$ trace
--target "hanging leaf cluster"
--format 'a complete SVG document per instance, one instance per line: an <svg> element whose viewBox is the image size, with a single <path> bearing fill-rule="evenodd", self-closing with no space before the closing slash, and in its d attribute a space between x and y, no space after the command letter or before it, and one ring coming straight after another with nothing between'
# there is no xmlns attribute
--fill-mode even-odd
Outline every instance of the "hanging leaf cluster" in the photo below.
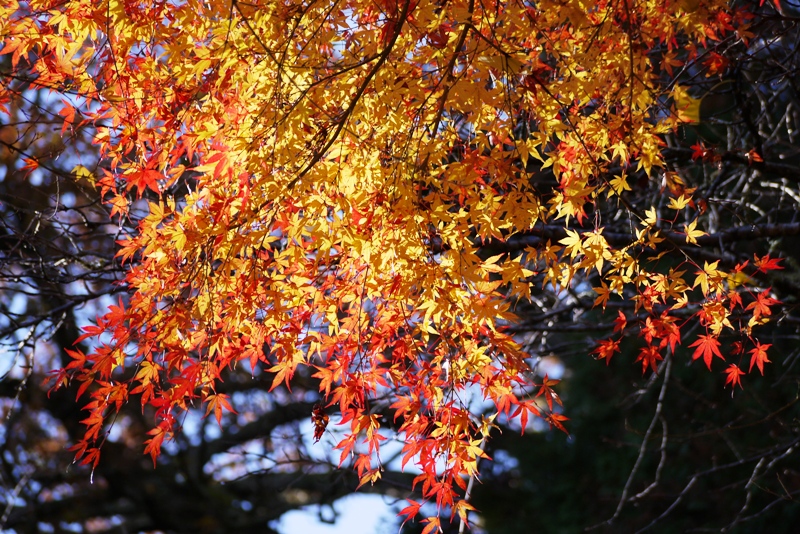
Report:
<svg viewBox="0 0 800 534"><path fill-rule="evenodd" d="M53 91L62 131L91 125L103 161L90 173L115 218L131 219L138 229L118 242L128 295L84 331L92 350L71 350L72 361L53 377L55 387L74 380L87 400L86 435L74 448L82 462L97 464L108 421L132 398L152 410L154 422L144 449L155 461L190 407L202 405L218 421L234 409L231 398L217 390L222 373L235 365L274 375L273 388L290 388L298 371L317 379L322 400L313 415L315 441L323 436L329 419L323 407L334 407L348 435L336 445L343 463L352 457L362 484L380 479L379 451L387 423L377 412L377 399L390 399L394 425L405 441L403 462L419 467L416 485L424 497L464 517L471 508L462 498L469 477L474 476L495 417L518 418L523 428L535 417L564 430L554 379L537 379L510 327L517 321L512 304L543 290L562 292L588 280L596 289L598 310L614 302L635 302L634 312L618 312L614 337L599 342L595 355L609 363L625 333L643 338L638 360L644 372L658 372L660 362L681 344L689 325L700 325L689 345L710 369L717 359L751 354L748 371L731 362L726 383L741 386L741 376L757 367L762 374L770 345L756 340L757 327L771 319L777 300L753 281L758 273L781 268L777 258L766 256L728 270L693 255L692 248L714 243L704 230L704 201L663 159L664 135L698 120L698 102L679 81L686 70L701 67L722 42L746 41L749 15L720 0L545 0L534 2L488 0L225 0L10 1L0 8L2 55L14 70L31 73L28 84ZM631 205L629 195L647 181L660 181L670 200L667 210ZM612 204L628 222L629 234L607 234L598 206ZM476 394L493 409L479 414L469 400ZM664 269L661 256L678 252L681 260ZM2 88L0 110L12 99L12 87ZM695 150L696 158L712 160L713 151ZM737 347L723 340L724 333L737 335ZM426 532L437 529L439 517L430 517Z"/></svg>

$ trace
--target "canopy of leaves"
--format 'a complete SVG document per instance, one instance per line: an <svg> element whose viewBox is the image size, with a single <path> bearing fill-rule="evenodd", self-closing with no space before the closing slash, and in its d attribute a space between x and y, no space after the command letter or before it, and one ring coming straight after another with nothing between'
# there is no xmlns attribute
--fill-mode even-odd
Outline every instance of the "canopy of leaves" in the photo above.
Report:
<svg viewBox="0 0 800 534"><path fill-rule="evenodd" d="M797 127L792 46L776 46L795 29L778 4L761 8L716 0L483 2L478 0L416 1L48 1L6 2L0 9L4 67L0 112L11 118L30 92L49 95L50 118L61 137L91 131L97 164L73 167L73 176L98 188L109 218L121 231L116 261L80 264L82 278L96 266L109 282L121 266L127 295L87 328L52 381L55 388L73 382L86 401L85 431L73 449L82 462L96 466L117 415L135 397L148 414L146 452L155 462L194 405L219 423L237 413L223 377L236 371L266 380L273 392L311 384L348 432L338 441L339 463L351 461L364 488L381 478L384 467L379 451L389 428L403 440L402 464L415 464L420 473L412 482L424 498L464 519L470 507L464 499L494 425L518 418L523 429L535 418L562 430L566 423L552 379L536 376L535 357L551 347L545 334L566 327L559 319L591 308L615 310L615 323L594 322L590 328L614 335L587 349L609 362L624 336L639 335L635 360L644 373L664 374L683 344L718 376L718 386L747 386L750 373L767 374L773 345L759 337L764 325L781 313L778 291L796 288L793 278L776 275L787 266L764 240L800 234L794 215L798 195L786 185ZM314 438L325 435L328 415L316 406ZM47 163L46 154L29 153L24 164L33 171ZM18 152L23 129L16 126L4 146ZM780 52L792 61L762 62ZM429 532L440 522L427 517Z"/></svg>

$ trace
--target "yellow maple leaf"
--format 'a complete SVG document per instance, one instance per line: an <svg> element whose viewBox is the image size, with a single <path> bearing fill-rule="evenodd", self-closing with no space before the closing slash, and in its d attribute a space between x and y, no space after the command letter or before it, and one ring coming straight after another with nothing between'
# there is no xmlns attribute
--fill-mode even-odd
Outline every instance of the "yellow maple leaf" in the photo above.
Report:
<svg viewBox="0 0 800 534"><path fill-rule="evenodd" d="M684 231L686 235L686 241L691 244L698 245L696 238L701 236L708 235L707 233L700 230L696 230L697 218L689 224L685 226Z"/></svg>

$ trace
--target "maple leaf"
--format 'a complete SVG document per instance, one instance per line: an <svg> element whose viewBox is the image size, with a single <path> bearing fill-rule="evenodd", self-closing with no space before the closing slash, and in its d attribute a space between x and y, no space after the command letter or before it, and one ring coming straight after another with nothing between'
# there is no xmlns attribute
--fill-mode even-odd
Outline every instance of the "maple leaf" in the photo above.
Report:
<svg viewBox="0 0 800 534"><path fill-rule="evenodd" d="M598 342L598 347L591 354L598 354L598 359L604 359L609 366L611 358L615 352L620 352L619 340L607 339L609 340L602 340Z"/></svg>
<svg viewBox="0 0 800 534"><path fill-rule="evenodd" d="M689 203L691 199L686 197L682 194L677 198L670 198L668 205L668 208L676 210L681 210L685 208Z"/></svg>
<svg viewBox="0 0 800 534"><path fill-rule="evenodd" d="M764 363L769 363L770 361L767 356L767 350L773 345L769 344L762 344L756 340L756 347L749 351L751 355L752 353L749 371L750 373L756 364L763 377L763 367Z"/></svg>
<svg viewBox="0 0 800 534"><path fill-rule="evenodd" d="M421 534L432 534L441 530L440 527L440 518L433 516L421 520L421 523L427 523L423 530Z"/></svg>
<svg viewBox="0 0 800 534"><path fill-rule="evenodd" d="M754 255L754 263L758 269L756 270L759 272L766 273L770 270L779 270L785 268L778 263L784 259L782 258L770 258L769 253L760 258L756 255Z"/></svg>
<svg viewBox="0 0 800 534"><path fill-rule="evenodd" d="M128 199L121 195L116 195L108 201L110 205L111 203L112 208L110 213L110 217L114 217L115 214L124 215L128 210L129 203Z"/></svg>
<svg viewBox="0 0 800 534"><path fill-rule="evenodd" d="M398 512L398 516L405 517L405 518L401 524L401 527L407 522L414 519L418 515L423 503L407 498L406 501L410 504Z"/></svg>
<svg viewBox="0 0 800 534"><path fill-rule="evenodd" d="M708 235L708 234L700 230L695 229L697 222L697 218L689 224L685 226L684 232L686 235L686 241L691 244L698 245L696 238L701 236Z"/></svg>
<svg viewBox="0 0 800 534"><path fill-rule="evenodd" d="M644 222L646 226L656 226L658 222L658 217L655 208L651 208L645 211L645 216Z"/></svg>
<svg viewBox="0 0 800 534"><path fill-rule="evenodd" d="M763 159L758 153L755 149L751 149L746 155L747 158L750 162L763 163Z"/></svg>
<svg viewBox="0 0 800 534"><path fill-rule="evenodd" d="M86 364L87 360L86 355L82 351L78 350L65 349L66 354L72 358L72 361L66 365L65 370L74 369L83 369Z"/></svg>
<svg viewBox="0 0 800 534"><path fill-rule="evenodd" d="M160 454L161 447L165 438L168 437L169 433L165 425L160 425L148 431L148 435L152 436L151 438L145 441L145 445L144 454L149 454L153 462L153 466L156 466L157 459Z"/></svg>
<svg viewBox="0 0 800 534"><path fill-rule="evenodd" d="M548 375L546 374L540 387L539 391L536 396L537 398L544 395L549 409L552 411L553 407L553 400L560 405L564 405L556 392L550 387L561 382L558 380L549 379Z"/></svg>
<svg viewBox="0 0 800 534"><path fill-rule="evenodd" d="M537 417L541 417L541 413L534 403L525 401L520 403L516 410L512 415L513 418L519 417L520 427L520 433L524 434L528 424L529 414L531 414ZM489 430L486 428L482 435L487 435ZM561 404L560 398L558 401Z"/></svg>
<svg viewBox="0 0 800 534"><path fill-rule="evenodd" d="M703 61L703 64L708 70L707 76L717 74L723 71L727 68L729 64L729 60L725 57L717 53L713 52Z"/></svg>
<svg viewBox="0 0 800 534"><path fill-rule="evenodd" d="M317 404L313 407L312 416L312 423L314 426L314 442L317 443L321 438L323 436L329 421L329 417L325 412L321 404Z"/></svg>
<svg viewBox="0 0 800 534"><path fill-rule="evenodd" d="M100 449L91 447L89 448L83 448L86 446L83 444L79 444L80 446L79 455L80 453L80 458L79 465L86 465L91 464L92 470L96 469L99 463L100 457Z"/></svg>
<svg viewBox="0 0 800 534"><path fill-rule="evenodd" d="M624 313L620 310L618 310L618 315L616 319L615 317L614 324L614 333L624 331L627 324L627 319Z"/></svg>
<svg viewBox="0 0 800 534"><path fill-rule="evenodd" d="M635 362L642 362L642 375L647 371L648 365L654 373L658 371L658 366L657 362L663 360L658 347L648 345L648 346L641 348Z"/></svg>
<svg viewBox="0 0 800 534"><path fill-rule="evenodd" d="M551 413L545 417L545 421L550 425L565 433L568 433L562 422L569 420L566 416L556 413Z"/></svg>
<svg viewBox="0 0 800 534"><path fill-rule="evenodd" d="M736 364L730 364L725 371L726 377L725 387L730 384L734 389L736 385L743 389L741 382L741 376L745 374Z"/></svg>
<svg viewBox="0 0 800 534"><path fill-rule="evenodd" d="M620 195L626 191L632 190L625 177L626 176L616 176L610 180L609 184L612 188L608 195L615 194ZM627 160L625 145L619 144L614 146L614 155L615 157L619 156L622 160Z"/></svg>
<svg viewBox="0 0 800 534"><path fill-rule="evenodd" d="M464 499L457 501L454 507L454 510L460 519L463 524L468 524L468 511L478 511Z"/></svg>
<svg viewBox="0 0 800 534"><path fill-rule="evenodd" d="M697 340L689 346L692 347L697 347L692 355L692 359L697 361L701 356L710 371L712 359L715 356L723 360L725 359L719 350L720 342L714 337L710 335L699 335Z"/></svg>
<svg viewBox="0 0 800 534"><path fill-rule="evenodd" d="M237 413L230 404L228 394L217 394L209 395L206 400L207 406L205 416L207 416L213 411L214 415L219 426L221 427L221 422L223 411L224 409L235 414Z"/></svg>
<svg viewBox="0 0 800 534"><path fill-rule="evenodd" d="M106 327L103 325L87 325L81 329L85 332L75 340L74 344L76 345L85 340L89 338L97 336L105 332Z"/></svg>
<svg viewBox="0 0 800 534"><path fill-rule="evenodd" d="M704 147L702 143L699 142L694 145L690 146L693 151L692 156L691 155L692 160L699 160L707 158L710 151Z"/></svg>
<svg viewBox="0 0 800 534"><path fill-rule="evenodd" d="M753 310L753 320L757 321L762 317L770 316L772 312L770 306L782 303L774 298L769 297L770 288L767 289L756 294L756 300L747 305L746 310Z"/></svg>
<svg viewBox="0 0 800 534"><path fill-rule="evenodd" d="M151 169L142 169L131 172L126 177L130 188L135 186L137 189L137 196L140 198L146 189L150 189L157 194L161 191L157 181L164 178L161 172Z"/></svg>
<svg viewBox="0 0 800 534"><path fill-rule="evenodd" d="M23 157L22 160L25 164L24 166L20 167L20 170L24 170L27 171L26 176L31 172L39 168L39 161L37 158L27 157Z"/></svg>
<svg viewBox="0 0 800 534"><path fill-rule="evenodd" d="M75 122L75 114L76 110L70 102L65 99L62 99L63 108L59 112L59 116L63 117L63 123L61 131L61 135L63 136L68 128L72 127Z"/></svg>
<svg viewBox="0 0 800 534"><path fill-rule="evenodd" d="M594 287L593 289L598 295L594 302L594 306L601 305L604 310L605 310L607 304L611 294L609 289L607 285L603 282L601 282L601 287Z"/></svg>
<svg viewBox="0 0 800 534"><path fill-rule="evenodd" d="M704 262L703 270L696 272L697 276L693 285L693 288L699 285L704 295L708 295L710 292L717 291L721 279L721 275L718 269L719 261L716 261L712 263Z"/></svg>

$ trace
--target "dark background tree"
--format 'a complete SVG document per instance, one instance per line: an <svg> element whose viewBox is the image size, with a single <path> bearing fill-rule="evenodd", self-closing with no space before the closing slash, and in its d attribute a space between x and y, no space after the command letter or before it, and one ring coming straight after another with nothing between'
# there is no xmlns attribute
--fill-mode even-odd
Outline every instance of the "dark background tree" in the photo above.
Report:
<svg viewBox="0 0 800 534"><path fill-rule="evenodd" d="M644 378L632 364L637 343L634 331L608 367L587 357L597 339L604 336L617 309L603 316L590 309L596 293L577 289L569 296L525 312L521 332L532 337L534 354L559 357L567 369L560 393L571 417L569 438L550 432L520 436L509 428L490 443L491 453L504 460L488 468L475 492L475 505L483 511L488 532L528 532L537 527L547 532L578 532L591 527L598 532L794 532L800 522L800 422L798 404L800 377L798 342L798 248L800 188L800 148L797 142L800 114L798 3L784 2L780 11L766 3L749 29L754 35L747 44L728 43L692 61L678 80L699 102L699 121L666 138L668 171L677 173L708 207L711 235L702 238L700 250L664 243L669 253L659 262L662 272L682 261L684 253L707 262L719 261L731 266L765 253L784 257L784 270L770 272L763 281L784 304L776 323L759 335L762 342L772 344L776 355L763 377L750 377L743 389L721 388L721 375L698 372L700 361L692 362L687 342L661 364L658 374ZM665 183L649 182L642 177L627 197L632 205L666 206ZM546 228L526 240L559 237ZM601 216L607 226L617 215L610 209Z"/></svg>
<svg viewBox="0 0 800 534"><path fill-rule="evenodd" d="M60 103L16 73L11 77L8 56L1 56L2 89L13 96L11 113L0 116L0 372L0 409L0 527L18 532L59 532L76 528L94 532L271 532L269 524L287 512L311 504L329 504L355 490L359 480L351 471L335 469L338 463L321 455L322 443L312 455L300 424L308 422L317 397L317 384L306 377L289 393L284 387L267 394L273 377L240 369L227 375L220 389L236 398L239 416L226 418L222 431L201 413L185 422L186 433L165 451L156 470L142 451L149 419L135 403L128 404L108 431L103 463L92 473L87 467L73 464L74 453L67 450L82 436L84 413L75 401L76 387L49 392L48 371L68 365L81 327L123 295L116 284L123 269L115 258L115 240L130 230L130 218L114 225L85 166L95 171L99 164L89 128L61 128ZM410 493L412 475L386 472L383 485L361 489L399 497Z"/></svg>

